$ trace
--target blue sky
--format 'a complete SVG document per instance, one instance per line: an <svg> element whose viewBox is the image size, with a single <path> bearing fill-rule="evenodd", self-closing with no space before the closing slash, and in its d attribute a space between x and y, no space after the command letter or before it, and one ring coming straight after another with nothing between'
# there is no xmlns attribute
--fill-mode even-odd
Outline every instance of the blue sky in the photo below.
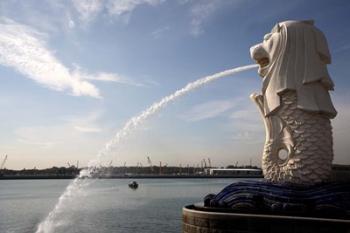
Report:
<svg viewBox="0 0 350 233"><path fill-rule="evenodd" d="M250 64L249 48L262 40L263 36L278 22L290 19L314 19L317 27L324 32L328 40L333 59L329 69L337 90L331 94L339 114L334 121L335 153L334 163L349 163L350 113L349 69L350 43L350 2L343 0L332 1L212 0L93 0L30 1L5 0L0 2L0 116L0 153L10 155L6 167L19 169L23 168L60 166L79 160L82 165L86 164L123 125L129 118L139 113L154 102L202 76L238 66ZM146 156L150 156L154 163L161 162L171 165L198 165L201 159L210 157L214 165L249 164L250 158L255 165L260 165L262 148L265 136L262 122L255 106L249 99L249 94L260 91L261 81L257 73L253 70L214 82L176 101L144 124L117 148L105 162L112 160L114 165L134 165L138 162L146 164Z"/></svg>

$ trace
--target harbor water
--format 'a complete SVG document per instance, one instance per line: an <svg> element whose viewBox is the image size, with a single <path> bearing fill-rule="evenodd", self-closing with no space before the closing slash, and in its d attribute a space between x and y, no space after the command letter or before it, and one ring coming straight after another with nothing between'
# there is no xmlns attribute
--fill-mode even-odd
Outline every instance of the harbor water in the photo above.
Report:
<svg viewBox="0 0 350 233"><path fill-rule="evenodd" d="M135 190L128 188L129 179L101 179L95 181L81 192L78 198L66 205L55 229L55 233L76 233L80 232L89 233L105 233L109 232L122 233L176 233L181 232L182 224L182 207L189 204L200 202L202 197L209 193L217 193L225 186L239 179L144 179L136 180L139 184L139 188ZM32 233L36 231L38 225L52 209L70 181L66 180L0 180L0 233Z"/></svg>

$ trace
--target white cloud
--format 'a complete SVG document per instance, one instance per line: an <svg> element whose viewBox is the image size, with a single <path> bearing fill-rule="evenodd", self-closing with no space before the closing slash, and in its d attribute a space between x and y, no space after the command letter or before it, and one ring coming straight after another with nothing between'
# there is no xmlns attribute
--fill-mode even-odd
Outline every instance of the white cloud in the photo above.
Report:
<svg viewBox="0 0 350 233"><path fill-rule="evenodd" d="M142 84L133 81L114 73L103 72L91 73L82 70L79 66L75 65L74 69L70 69L63 65L48 48L46 42L47 38L46 34L40 33L28 26L20 24L8 19L1 19L0 24L0 64L6 66L13 68L27 77L48 88L58 91L67 91L73 95L78 96L88 96L97 98L101 98L99 91L89 80L114 82L137 86L142 86Z"/></svg>
<svg viewBox="0 0 350 233"><path fill-rule="evenodd" d="M191 28L190 33L194 36L198 36L204 32L204 25L217 13L219 9L221 9L225 6L230 5L230 8L238 8L243 3L245 3L245 1L239 0L228 1L218 0L202 0L198 1L195 1L195 2L191 8L190 13L191 20L190 24ZM184 5L188 2L193 2L191 1L184 1Z"/></svg>
<svg viewBox="0 0 350 233"><path fill-rule="evenodd" d="M75 126L74 125L74 129L81 132L86 133L92 133L101 132L101 128L93 127L76 126Z"/></svg>
<svg viewBox="0 0 350 233"><path fill-rule="evenodd" d="M38 142L38 140L32 138L28 139L23 138L19 138L18 141L21 143L30 145L39 147L43 149L47 149L51 148L59 142L53 141L40 141L40 138ZM18 134L22 133L19 130ZM22 131L24 130L23 128Z"/></svg>
<svg viewBox="0 0 350 233"><path fill-rule="evenodd" d="M22 127L15 130L15 134L17 137L17 141L22 144L25 144L42 148L43 149L48 149L60 143L62 143L63 138L57 135L61 135L61 132L65 130L61 127L54 126L46 127L41 126L37 126L35 127Z"/></svg>
<svg viewBox="0 0 350 233"><path fill-rule="evenodd" d="M86 81L82 80L82 77L73 76L69 69L62 64L47 47L45 39L45 35L38 32L27 26L20 24L8 19L2 19L0 22L0 64L13 68L27 77L48 88L58 91L69 91L72 95L79 96L89 96L97 98L101 98L98 89L92 84Z"/></svg>
<svg viewBox="0 0 350 233"><path fill-rule="evenodd" d="M187 112L180 116L180 118L181 118L188 121L199 121L201 120L213 118L218 116L224 113L230 109L234 106L234 102L233 101L225 100L217 100L215 101L211 101L194 106L194 107Z"/></svg>
<svg viewBox="0 0 350 233"><path fill-rule="evenodd" d="M88 23L94 20L96 17L106 11L108 15L113 16L119 17L121 16L126 17L126 21L128 21L128 17L132 11L133 11L138 7L142 5L146 5L155 6L160 4L166 0L104 0L106 1L100 0L73 0L73 5L79 15L80 20L83 22Z"/></svg>
<svg viewBox="0 0 350 233"><path fill-rule="evenodd" d="M89 22L95 19L95 18L103 9L103 1L101 0L73 0L73 4L75 8L79 14L80 17L79 17L81 21L85 22Z"/></svg>
<svg viewBox="0 0 350 233"><path fill-rule="evenodd" d="M235 141L244 142L247 144L252 144L264 141L264 126L259 112L254 104L250 102L250 104L246 106L244 105L238 109L232 112L230 116L231 123L228 129L231 133L232 136L229 138Z"/></svg>
<svg viewBox="0 0 350 233"><path fill-rule="evenodd" d="M68 28L73 29L75 27L75 23L72 19L68 19Z"/></svg>
<svg viewBox="0 0 350 233"><path fill-rule="evenodd" d="M98 126L97 122L101 116L102 112L92 112L84 116L80 116L76 117L77 116L72 117L68 117L64 119L67 123L65 124L68 125L73 129L82 133L97 133L102 131L102 128Z"/></svg>
<svg viewBox="0 0 350 233"><path fill-rule="evenodd" d="M33 145L39 147L43 149L47 149L60 148L64 144L67 146L76 142L84 142L84 140L90 140L86 137L94 133L100 133L104 130L99 126L98 122L100 118L101 114L100 112L93 112L86 115L82 116L67 117L62 119L64 123L59 123L55 125L41 126L34 126L22 127L15 130L15 134L19 143L26 144L31 146Z"/></svg>
<svg viewBox="0 0 350 233"><path fill-rule="evenodd" d="M64 1L54 1L48 0L44 1L40 1L40 7L38 3L30 0L21 2L17 1L0 1L1 17L5 17L7 18L14 19L18 22L33 26L40 31L44 31L52 34L61 33L59 34L65 33L60 29L66 29L67 25L68 11L68 4L64 3Z"/></svg>
<svg viewBox="0 0 350 233"><path fill-rule="evenodd" d="M135 82L122 76L115 73L102 72L98 72L94 74L90 74L87 72L82 70L82 68L75 64L74 63L75 68L73 72L72 71L72 76L75 77L87 80L99 81L106 82L113 82L130 85L137 86L144 86L144 84Z"/></svg>
<svg viewBox="0 0 350 233"><path fill-rule="evenodd" d="M236 121L245 120L243 121L250 122L254 122L254 123L262 121L258 109L257 110L252 102L251 105L252 106L245 106L231 113L230 118Z"/></svg>
<svg viewBox="0 0 350 233"><path fill-rule="evenodd" d="M213 0L202 0L204 1L200 1L192 7L191 12L191 33L192 35L197 36L203 33L203 23L205 23L212 14L218 9L220 2L221 1Z"/></svg>
<svg viewBox="0 0 350 233"><path fill-rule="evenodd" d="M169 26L165 26L160 28L159 28L153 31L151 34L154 39L158 39L162 37L166 32L170 30L170 27Z"/></svg>
<svg viewBox="0 0 350 233"><path fill-rule="evenodd" d="M154 6L158 5L163 2L165 1L163 0L109 0L106 5L107 11L108 9L109 14L114 15L119 15L126 14L131 12L137 7L141 5L149 5Z"/></svg>
<svg viewBox="0 0 350 233"><path fill-rule="evenodd" d="M91 80L101 81L112 82L118 82L122 83L124 82L122 77L116 74L111 73L107 73L101 72L95 75L91 75L85 74L82 76L86 79ZM76 75L81 75L81 73L79 73Z"/></svg>
<svg viewBox="0 0 350 233"><path fill-rule="evenodd" d="M243 141L247 143L251 142L252 143L256 143L257 139L257 137L261 135L257 132L253 131L240 131L238 132L233 134L231 138L232 140L237 141ZM263 141L264 140L261 138L258 138L263 140L260 141Z"/></svg>

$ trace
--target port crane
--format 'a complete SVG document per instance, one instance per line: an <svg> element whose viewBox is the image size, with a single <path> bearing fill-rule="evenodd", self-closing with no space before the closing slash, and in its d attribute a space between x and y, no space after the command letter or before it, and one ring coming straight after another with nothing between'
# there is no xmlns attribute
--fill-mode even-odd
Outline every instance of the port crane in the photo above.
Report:
<svg viewBox="0 0 350 233"><path fill-rule="evenodd" d="M212 159L208 158L208 163L210 169L212 167L211 160Z"/></svg>
<svg viewBox="0 0 350 233"><path fill-rule="evenodd" d="M6 154L0 166L0 170L2 170L4 167L8 157L8 155Z"/></svg>
<svg viewBox="0 0 350 233"><path fill-rule="evenodd" d="M205 159L201 160L203 161L204 167L205 168L207 168L207 163Z"/></svg>
<svg viewBox="0 0 350 233"><path fill-rule="evenodd" d="M149 156L147 156L147 161L149 165L152 172L153 172L153 165L151 160Z"/></svg>
<svg viewBox="0 0 350 233"><path fill-rule="evenodd" d="M67 164L68 168L74 168L78 169L79 163L79 161L77 161L76 165L72 164L68 161Z"/></svg>

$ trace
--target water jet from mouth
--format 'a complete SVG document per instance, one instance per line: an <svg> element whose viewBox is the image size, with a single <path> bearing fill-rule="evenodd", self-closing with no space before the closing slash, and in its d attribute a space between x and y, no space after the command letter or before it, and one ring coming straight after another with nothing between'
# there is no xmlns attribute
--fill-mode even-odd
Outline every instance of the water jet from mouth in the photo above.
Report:
<svg viewBox="0 0 350 233"><path fill-rule="evenodd" d="M147 119L169 104L171 102L193 90L194 90L208 83L224 77L236 74L248 70L253 69L259 66L256 64L239 67L219 72L209 76L206 76L188 84L186 86L163 98L159 101L154 103L149 107L138 115L129 119L125 124L122 129L118 131L114 137L108 142L97 155L96 158L90 161L87 168L82 170L81 171L77 178L72 181L60 197L54 208L42 222L37 227L36 233L49 233L54 232L56 227L58 227L60 223L58 223L57 218L63 212L65 204L78 196L79 191L93 182L93 179L82 179L85 178L91 178L98 173L98 169L101 165L100 163L102 159L106 157L120 142L123 139Z"/></svg>

